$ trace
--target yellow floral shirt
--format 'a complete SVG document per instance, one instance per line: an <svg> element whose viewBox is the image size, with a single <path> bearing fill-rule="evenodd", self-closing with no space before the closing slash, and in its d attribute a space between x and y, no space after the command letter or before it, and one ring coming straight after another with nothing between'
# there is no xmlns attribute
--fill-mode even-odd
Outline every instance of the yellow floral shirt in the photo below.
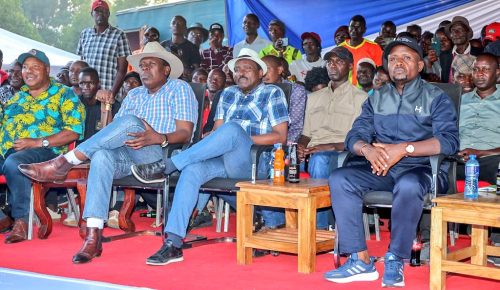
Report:
<svg viewBox="0 0 500 290"><path fill-rule="evenodd" d="M25 85L7 102L2 112L0 112L0 153L3 157L13 146L15 140L23 138L41 138L50 136L58 133L64 130L70 130L80 135L79 139L83 139L85 112L84 106L79 100L78 96L69 88L52 80L47 90L36 97L30 96L28 87ZM68 150L67 145L58 147L50 147L55 154L61 154Z"/></svg>

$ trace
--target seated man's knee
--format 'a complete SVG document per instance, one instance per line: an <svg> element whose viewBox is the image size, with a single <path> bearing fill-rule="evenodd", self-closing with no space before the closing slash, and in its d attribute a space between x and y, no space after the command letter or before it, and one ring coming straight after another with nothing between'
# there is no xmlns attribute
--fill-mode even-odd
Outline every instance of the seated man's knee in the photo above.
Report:
<svg viewBox="0 0 500 290"><path fill-rule="evenodd" d="M134 115L124 115L114 120L132 125L136 125L141 127L144 128L144 124L142 120L138 117Z"/></svg>
<svg viewBox="0 0 500 290"><path fill-rule="evenodd" d="M426 187L422 182L421 178L414 174L407 174L399 179L396 183L394 187L394 193L400 197L398 198L403 198L406 200L422 200L423 196L431 189Z"/></svg>

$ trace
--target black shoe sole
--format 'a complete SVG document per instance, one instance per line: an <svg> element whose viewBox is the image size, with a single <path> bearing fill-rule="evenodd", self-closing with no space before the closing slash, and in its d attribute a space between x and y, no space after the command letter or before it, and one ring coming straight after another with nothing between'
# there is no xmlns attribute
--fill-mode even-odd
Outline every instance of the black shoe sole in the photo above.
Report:
<svg viewBox="0 0 500 290"><path fill-rule="evenodd" d="M172 263L179 262L183 261L183 257L178 257L180 258L171 259L165 262L155 262L146 260L146 263L147 265L158 266L166 265Z"/></svg>

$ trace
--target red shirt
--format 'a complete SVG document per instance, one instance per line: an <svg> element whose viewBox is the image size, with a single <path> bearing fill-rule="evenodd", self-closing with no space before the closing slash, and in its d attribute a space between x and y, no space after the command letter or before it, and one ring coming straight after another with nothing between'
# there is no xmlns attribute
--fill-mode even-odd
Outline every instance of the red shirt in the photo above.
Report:
<svg viewBox="0 0 500 290"><path fill-rule="evenodd" d="M353 85L357 85L357 65L358 61L364 58L369 58L373 60L377 66L382 66L382 60L383 52L380 46L376 43L367 39L363 39L362 43L354 47L349 44L349 39L348 38L338 46L343 46L349 50L352 53L354 62L353 61L353 66L351 82Z"/></svg>

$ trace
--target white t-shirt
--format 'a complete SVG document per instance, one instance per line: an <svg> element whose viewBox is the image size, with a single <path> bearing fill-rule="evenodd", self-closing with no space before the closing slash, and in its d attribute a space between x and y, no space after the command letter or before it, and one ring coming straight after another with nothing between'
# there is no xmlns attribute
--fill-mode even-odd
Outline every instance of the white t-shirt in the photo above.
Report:
<svg viewBox="0 0 500 290"><path fill-rule="evenodd" d="M268 45L272 43L268 40L257 36L253 43L250 44L246 42L246 39L243 40L235 45L233 49L233 58L236 58L239 54L239 53L242 48L248 48L253 50L257 52L258 53L264 48L268 46Z"/></svg>
<svg viewBox="0 0 500 290"><path fill-rule="evenodd" d="M326 62L320 57L317 61L313 62L308 62L306 58L304 56L304 58L297 60L296 60L291 63L289 68L291 75L295 75L298 81L303 83L306 75L308 71L309 71L314 67L321 67L325 66Z"/></svg>

